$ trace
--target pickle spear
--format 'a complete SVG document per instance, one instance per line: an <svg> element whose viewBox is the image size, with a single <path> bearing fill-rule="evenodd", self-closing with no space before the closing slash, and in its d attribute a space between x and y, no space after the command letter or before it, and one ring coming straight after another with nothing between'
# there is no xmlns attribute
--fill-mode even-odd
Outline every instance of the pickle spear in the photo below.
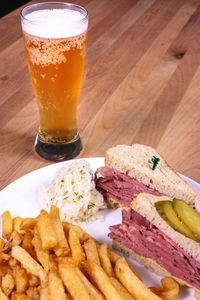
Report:
<svg viewBox="0 0 200 300"><path fill-rule="evenodd" d="M173 207L177 215L186 226L189 227L196 239L200 242L200 214L186 203L185 201L176 199L173 199Z"/></svg>
<svg viewBox="0 0 200 300"><path fill-rule="evenodd" d="M186 236L194 240L197 240L190 229L178 218L173 208L172 203L171 201L161 201L155 206L158 207L160 211L161 210L163 214L160 215L163 217L169 225L177 231ZM163 215L164 213L164 217Z"/></svg>

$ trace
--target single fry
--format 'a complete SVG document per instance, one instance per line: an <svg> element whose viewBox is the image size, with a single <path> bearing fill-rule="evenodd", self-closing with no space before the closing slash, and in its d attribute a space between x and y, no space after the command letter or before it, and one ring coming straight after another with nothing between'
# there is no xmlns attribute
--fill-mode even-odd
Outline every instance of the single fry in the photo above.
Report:
<svg viewBox="0 0 200 300"><path fill-rule="evenodd" d="M13 229L19 233L22 234L26 233L25 232L25 231L21 229L22 221L23 223L23 218L22 218L18 216L18 217L13 218Z"/></svg>
<svg viewBox="0 0 200 300"><path fill-rule="evenodd" d="M18 232L14 230L11 234L9 238L9 242L13 245L20 245L23 239L22 235Z"/></svg>
<svg viewBox="0 0 200 300"><path fill-rule="evenodd" d="M63 222L62 224L66 235L67 237L69 233L69 229L72 228L73 228L73 229L77 234L81 243L82 244L90 238L91 238L91 236L83 230L80 226L72 224L67 222Z"/></svg>
<svg viewBox="0 0 200 300"><path fill-rule="evenodd" d="M4 293L1 288L0 286L0 299L3 300L9 300L9 299Z"/></svg>
<svg viewBox="0 0 200 300"><path fill-rule="evenodd" d="M6 273L9 272L10 268L11 267L7 264L0 264L0 276L5 276Z"/></svg>
<svg viewBox="0 0 200 300"><path fill-rule="evenodd" d="M15 269L14 267L13 273L16 285L16 289L17 293L21 293L26 292L24 291L28 288L29 284L29 281L28 276L26 270L20 267L16 267Z"/></svg>
<svg viewBox="0 0 200 300"><path fill-rule="evenodd" d="M28 275L29 283L30 288L31 287L35 287L39 286L40 282L37 276L34 275L29 273Z"/></svg>
<svg viewBox="0 0 200 300"><path fill-rule="evenodd" d="M170 277L166 277L162 279L161 282L163 286L163 288L159 287L152 287L150 288L152 292L159 296L163 300L176 300L178 299L179 291L179 287L178 283L172 278Z"/></svg>
<svg viewBox="0 0 200 300"><path fill-rule="evenodd" d="M73 259L76 265L78 266L81 262L85 260L85 255L82 247L80 243L80 241L77 234L76 233L73 229L74 228L70 228L69 233L69 237L68 239L72 254Z"/></svg>
<svg viewBox="0 0 200 300"><path fill-rule="evenodd" d="M108 254L111 262L113 266L114 267L117 261L121 256L113 251L112 251L108 249ZM132 271L138 278L138 279L142 280L141 279L139 275L133 267L132 265L128 264L130 269L132 270Z"/></svg>
<svg viewBox="0 0 200 300"><path fill-rule="evenodd" d="M97 289L94 286L81 271L78 267L76 270L78 274L78 275L84 284L87 290L89 295L90 295L93 300L105 300L105 298L101 292Z"/></svg>
<svg viewBox="0 0 200 300"><path fill-rule="evenodd" d="M95 239L89 238L83 245L87 258L88 261L93 262L96 264L100 266L100 262L97 248L96 242L93 240Z"/></svg>
<svg viewBox="0 0 200 300"><path fill-rule="evenodd" d="M153 293L150 289L148 289L138 277L132 271L128 265L124 257L120 257L117 261L115 265L115 273L117 277L130 293L137 300L150 300L148 299L155 300L161 300L161 298Z"/></svg>
<svg viewBox="0 0 200 300"><path fill-rule="evenodd" d="M6 296L9 296L13 290L15 286L15 281L13 277L10 273L7 273L3 278L1 284L2 289Z"/></svg>
<svg viewBox="0 0 200 300"><path fill-rule="evenodd" d="M4 263L3 264L8 261L9 261L10 257L10 252L7 253L9 254L7 254L3 252L1 252L0 255L0 263Z"/></svg>
<svg viewBox="0 0 200 300"><path fill-rule="evenodd" d="M13 221L10 215L9 211L5 211L2 215L2 236L4 239L8 239L10 234L12 233L13 229Z"/></svg>
<svg viewBox="0 0 200 300"><path fill-rule="evenodd" d="M134 300L134 298L128 291L120 282L119 280L114 277L110 277L110 279L113 285L119 293L121 297L125 300Z"/></svg>
<svg viewBox="0 0 200 300"><path fill-rule="evenodd" d="M69 264L66 260L64 263L60 261L58 265L59 267L59 273L63 281L66 288L70 294L73 300L92 300L92 299L88 293L86 288L76 271L76 269L75 265L74 265L69 262Z"/></svg>
<svg viewBox="0 0 200 300"><path fill-rule="evenodd" d="M12 268L16 268L14 267L19 266L20 263L14 258L12 257L11 256L8 262L8 265Z"/></svg>
<svg viewBox="0 0 200 300"><path fill-rule="evenodd" d="M108 254L108 247L106 243L103 244L99 247L98 252L101 264L101 265L106 273L109 277L114 277L114 272L112 268L111 262Z"/></svg>
<svg viewBox="0 0 200 300"><path fill-rule="evenodd" d="M194 297L195 295L196 300L200 300L200 291L195 290L194 293Z"/></svg>
<svg viewBox="0 0 200 300"><path fill-rule="evenodd" d="M47 212L43 210L41 210L40 214L37 218L36 226L41 240L42 246L43 249L46 250L54 248L57 244L56 232L55 234L55 232L49 216Z"/></svg>
<svg viewBox="0 0 200 300"><path fill-rule="evenodd" d="M30 287L27 291L26 289L26 293L29 298L30 296L30 299L39 300L40 300L40 287Z"/></svg>
<svg viewBox="0 0 200 300"><path fill-rule="evenodd" d="M88 261L83 265L91 280L95 283L99 290L103 293L107 300L123 300L123 299L115 288L112 284L109 278L102 268L97 264L93 262L89 261Z"/></svg>
<svg viewBox="0 0 200 300"><path fill-rule="evenodd" d="M57 246L55 246L54 250L56 255L59 256L64 256L69 255L70 251L70 248L66 238L62 224L60 218L59 213L59 209L55 206L52 205L50 209L50 213L49 214L51 222L55 231L58 243Z"/></svg>
<svg viewBox="0 0 200 300"><path fill-rule="evenodd" d="M26 250L19 246L14 246L12 249L11 253L12 257L13 257L18 260L27 271L32 274L39 277L39 278L43 279L47 276L46 275L43 268L42 268L40 264L35 261Z"/></svg>
<svg viewBox="0 0 200 300"><path fill-rule="evenodd" d="M46 272L53 268L54 264L53 263L50 259L50 254L49 256L48 250L43 250L41 243L41 242L37 228L36 226L34 229L34 237L32 241L32 245L33 245L35 250L37 259L42 265Z"/></svg>
<svg viewBox="0 0 200 300"><path fill-rule="evenodd" d="M114 252L110 250L108 250L108 254L111 262L114 266L115 265L117 261L121 256Z"/></svg>
<svg viewBox="0 0 200 300"><path fill-rule="evenodd" d="M27 218L23 219L21 224L20 229L26 231L34 229L34 228L36 224L36 219L34 218Z"/></svg>
<svg viewBox="0 0 200 300"><path fill-rule="evenodd" d="M0 238L0 252L3 248L5 243L3 239Z"/></svg>
<svg viewBox="0 0 200 300"><path fill-rule="evenodd" d="M41 281L40 294L40 298L38 299L43 300L50 300L50 298L48 288L48 283L45 279L44 281Z"/></svg>
<svg viewBox="0 0 200 300"><path fill-rule="evenodd" d="M56 299L57 300L66 300L66 296L64 287L62 281L59 277L55 272L50 272L48 276L48 286L50 299L52 300Z"/></svg>
<svg viewBox="0 0 200 300"><path fill-rule="evenodd" d="M26 231L23 238L22 247L34 258L36 258L36 254L34 248L32 244L33 237L33 233L29 230L27 231Z"/></svg>

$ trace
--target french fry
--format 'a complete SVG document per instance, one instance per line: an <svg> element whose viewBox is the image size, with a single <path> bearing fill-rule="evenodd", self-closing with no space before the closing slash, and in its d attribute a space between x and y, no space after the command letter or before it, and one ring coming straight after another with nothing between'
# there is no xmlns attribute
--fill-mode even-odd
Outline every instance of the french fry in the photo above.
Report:
<svg viewBox="0 0 200 300"><path fill-rule="evenodd" d="M6 273L10 271L8 270L11 270L10 266L7 264L0 264L0 276L5 276Z"/></svg>
<svg viewBox="0 0 200 300"><path fill-rule="evenodd" d="M175 300L178 298L179 292L179 286L177 282L173 279L169 277L166 277L162 279L161 282L163 286L163 288L159 287L152 287L150 288L152 292L159 296L163 300Z"/></svg>
<svg viewBox="0 0 200 300"><path fill-rule="evenodd" d="M13 229L13 222L11 217L9 211L5 211L2 215L2 237L6 239L8 239L10 234L12 233Z"/></svg>
<svg viewBox="0 0 200 300"><path fill-rule="evenodd" d="M18 217L13 218L13 229L19 233L22 234L26 233L25 232L25 231L21 229L22 221L23 223L23 218L22 218L18 216Z"/></svg>
<svg viewBox="0 0 200 300"><path fill-rule="evenodd" d="M38 278L39 277L37 277L34 275L29 273L28 275L29 283L30 288L31 287L35 287L39 286L40 282Z"/></svg>
<svg viewBox="0 0 200 300"><path fill-rule="evenodd" d="M83 245L86 255L88 261L93 262L98 265L100 266L100 262L97 248L96 242L93 240L95 239L89 238Z"/></svg>
<svg viewBox="0 0 200 300"><path fill-rule="evenodd" d="M79 238L81 245L85 242L90 238L91 238L91 236L83 230L80 226L76 225L66 222L62 222L62 224L66 235L67 237L69 233L69 229L72 228L73 228L73 229L77 234Z"/></svg>
<svg viewBox="0 0 200 300"><path fill-rule="evenodd" d="M114 267L117 261L121 256L113 251L112 251L108 249L108 254L111 262ZM141 279L139 275L133 267L132 265L128 264L130 269L132 270L132 271L138 278L138 279L142 280Z"/></svg>
<svg viewBox="0 0 200 300"><path fill-rule="evenodd" d="M196 300L200 300L200 291L195 290L194 293L195 298Z"/></svg>
<svg viewBox="0 0 200 300"><path fill-rule="evenodd" d="M0 237L0 300L51 300L55 299L60 300L150 300L177 300L179 292L179 287L172 278L165 278L161 281L163 286L162 288L158 287L147 288L143 284L134 268L122 257L116 253L109 250L107 244L100 244L79 226L60 221L59 209L52 205L49 215L46 211L42 210L36 219L30 218L23 219L19 217L12 219L8 211L2 215L4 234L8 240L5 243Z"/></svg>
<svg viewBox="0 0 200 300"><path fill-rule="evenodd" d="M94 286L81 271L78 267L76 270L78 274L78 275L84 284L87 290L89 295L90 295L93 300L105 300L105 298L101 292L97 289Z"/></svg>
<svg viewBox="0 0 200 300"><path fill-rule="evenodd" d="M25 294L21 294L15 293L13 295L12 293L11 300L33 300Z"/></svg>
<svg viewBox="0 0 200 300"><path fill-rule="evenodd" d="M121 256L113 251L112 251L108 249L108 253L110 260L113 265L115 265L117 261Z"/></svg>
<svg viewBox="0 0 200 300"><path fill-rule="evenodd" d="M106 243L102 244L98 249L98 252L101 264L101 265L106 273L109 277L114 277L114 272L112 268L112 267L108 253L108 248Z"/></svg>
<svg viewBox="0 0 200 300"><path fill-rule="evenodd" d="M7 253L9 254L2 252L0 254L0 265L2 263L3 264L8 261L9 261L10 257L10 252Z"/></svg>
<svg viewBox="0 0 200 300"><path fill-rule="evenodd" d="M5 243L3 239L0 238L0 252L3 248Z"/></svg>
<svg viewBox="0 0 200 300"><path fill-rule="evenodd" d="M27 273L24 268L19 267L15 267L13 271L13 275L15 280L16 288L17 293L21 293L25 292L25 291L28 287L29 286L29 282Z"/></svg>
<svg viewBox="0 0 200 300"><path fill-rule="evenodd" d="M66 238L65 235L63 227L61 221L60 222L59 210L57 207L52 205L50 209L50 213L49 214L51 222L55 231L58 243L57 246L54 247L55 254L58 256L64 256L69 255L70 251L70 248Z"/></svg>
<svg viewBox="0 0 200 300"><path fill-rule="evenodd" d="M73 300L92 300L87 291L87 290L82 281L79 277L79 275L77 274L75 265L72 265L70 261L69 264L66 259L64 263L60 261L58 265L59 273L63 281L66 288L72 297Z"/></svg>
<svg viewBox="0 0 200 300"><path fill-rule="evenodd" d="M33 233L29 230L27 231L26 231L23 238L22 247L34 258L36 258L36 254L34 248L32 244L33 237Z"/></svg>
<svg viewBox="0 0 200 300"><path fill-rule="evenodd" d="M40 291L40 300L50 300L49 292L48 287L48 281L46 280L41 280Z"/></svg>
<svg viewBox="0 0 200 300"><path fill-rule="evenodd" d="M86 261L83 265L83 266L85 270L88 274L91 280L95 283L99 290L103 293L107 300L123 300L123 299L118 292L114 287L111 282L109 278L102 268L97 264L93 262L89 261Z"/></svg>
<svg viewBox="0 0 200 300"><path fill-rule="evenodd" d="M40 264L35 261L26 250L19 246L14 246L12 249L11 253L12 257L13 257L18 260L27 271L32 274L39 277L39 278L43 280L46 276L46 274Z"/></svg>
<svg viewBox="0 0 200 300"><path fill-rule="evenodd" d="M48 276L48 283L49 295L51 300L57 299L58 300L66 300L65 290L61 279L59 277L55 272L50 272Z"/></svg>
<svg viewBox="0 0 200 300"><path fill-rule="evenodd" d="M81 262L85 260L85 255L82 247L81 246L78 236L74 230L72 229L74 228L70 228L69 233L69 237L68 239L72 254L73 259L76 265L78 266Z"/></svg>
<svg viewBox="0 0 200 300"><path fill-rule="evenodd" d="M4 293L1 288L0 286L0 299L3 300L9 300L9 299Z"/></svg>
<svg viewBox="0 0 200 300"><path fill-rule="evenodd" d="M40 300L40 287L31 287L27 290L26 291L27 296L34 300Z"/></svg>
<svg viewBox="0 0 200 300"><path fill-rule="evenodd" d="M36 224L36 219L34 218L27 218L23 219L21 224L20 229L25 231L32 230L33 230Z"/></svg>
<svg viewBox="0 0 200 300"><path fill-rule="evenodd" d="M42 265L46 272L47 272L54 267L54 265L53 261L50 260L50 256L48 252L48 250L43 250L41 243L41 242L37 228L36 226L34 229L34 237L32 241L32 246L33 244L36 253L37 259Z"/></svg>
<svg viewBox="0 0 200 300"><path fill-rule="evenodd" d="M3 277L1 285L2 289L6 296L9 296L13 290L15 286L15 281L13 277L10 273L8 273Z"/></svg>
<svg viewBox="0 0 200 300"><path fill-rule="evenodd" d="M8 240L12 245L20 245L23 239L22 235L18 232L14 230L11 234Z"/></svg>
<svg viewBox="0 0 200 300"><path fill-rule="evenodd" d="M141 280L139 280L137 276L132 272L127 263L124 257L120 257L117 261L115 265L115 273L117 277L130 293L137 300L150 300L148 299L155 300L161 300L161 298L153 293L152 291L145 286Z"/></svg>
<svg viewBox="0 0 200 300"><path fill-rule="evenodd" d="M114 277L110 277L111 282L115 288L119 293L121 297L125 300L134 300L134 298L128 291L120 282L119 280Z"/></svg>
<svg viewBox="0 0 200 300"><path fill-rule="evenodd" d="M43 210L41 210L40 214L37 218L36 226L41 240L42 246L43 249L46 250L54 248L57 244L57 241L56 234L52 225L51 222L50 218L47 212Z"/></svg>
<svg viewBox="0 0 200 300"><path fill-rule="evenodd" d="M12 268L14 268L19 265L19 263L15 258L11 257L10 258L8 262L8 265Z"/></svg>

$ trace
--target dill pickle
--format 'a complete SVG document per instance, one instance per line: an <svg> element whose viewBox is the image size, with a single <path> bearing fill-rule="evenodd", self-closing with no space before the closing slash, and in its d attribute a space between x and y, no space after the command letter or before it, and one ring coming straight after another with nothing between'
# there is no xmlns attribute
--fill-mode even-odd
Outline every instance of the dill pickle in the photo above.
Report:
<svg viewBox="0 0 200 300"><path fill-rule="evenodd" d="M197 240L193 233L192 232L178 217L175 212L171 201L160 201L156 203L156 207L158 211L161 216L172 228L185 236L190 238L194 240Z"/></svg>
<svg viewBox="0 0 200 300"><path fill-rule="evenodd" d="M200 214L186 203L185 201L176 199L173 199L173 207L177 215L186 226L189 227L196 239L200 242Z"/></svg>

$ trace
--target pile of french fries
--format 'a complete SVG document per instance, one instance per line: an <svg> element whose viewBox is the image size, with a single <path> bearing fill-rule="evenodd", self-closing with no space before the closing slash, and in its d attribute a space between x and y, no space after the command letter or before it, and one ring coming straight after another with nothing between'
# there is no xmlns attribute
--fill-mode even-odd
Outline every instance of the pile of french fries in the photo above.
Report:
<svg viewBox="0 0 200 300"><path fill-rule="evenodd" d="M52 205L49 214L42 209L40 213L36 218L31 218L11 217L9 211L5 211L2 215L2 235L3 239L0 239L0 300L6 300L10 299L15 300L66 300L70 299L79 300L144 300L155 300L160 299L169 300L176 300L179 292L179 286L173 279L168 277L161 280L163 287L157 287L147 288L131 265L129 265L125 259L114 252L109 250L106 243L100 245L97 241L79 227L66 222L61 222L58 208Z"/></svg>

